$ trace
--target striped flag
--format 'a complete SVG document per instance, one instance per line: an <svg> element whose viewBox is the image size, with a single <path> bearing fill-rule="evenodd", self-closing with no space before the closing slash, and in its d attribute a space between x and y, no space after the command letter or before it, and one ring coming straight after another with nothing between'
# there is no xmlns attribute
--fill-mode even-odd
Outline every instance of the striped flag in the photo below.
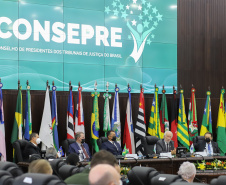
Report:
<svg viewBox="0 0 226 185"><path fill-rule="evenodd" d="M131 87L128 87L128 92L129 96L127 102L126 116L125 123L124 131L123 144L125 144L128 149L130 153L131 154L135 154L135 150L134 135L133 125L132 114L131 96Z"/></svg>
<svg viewBox="0 0 226 185"><path fill-rule="evenodd" d="M158 87L155 87L155 91L153 100L151 110L150 121L149 119L148 134L149 134L153 136L155 136L161 139L163 138L163 135L161 131L160 122L159 112L158 99Z"/></svg>
<svg viewBox="0 0 226 185"><path fill-rule="evenodd" d="M189 141L188 128L186 115L185 111L184 98L183 92L184 92L182 88L180 91L180 96L179 109L177 130L177 134L178 140L181 145L185 147L189 150L190 145Z"/></svg>
<svg viewBox="0 0 226 185"><path fill-rule="evenodd" d="M189 128L189 138L190 144L191 146L193 142L193 138L197 136L198 136L198 129L197 116L196 105L195 92L195 88L192 88L191 91L191 96L189 106L188 122Z"/></svg>
<svg viewBox="0 0 226 185"><path fill-rule="evenodd" d="M169 131L169 126L168 113L167 104L166 97L165 93L166 91L164 88L162 91L163 95L162 93L162 99L160 111L160 121L161 131L164 136L165 131Z"/></svg>
<svg viewBox="0 0 226 185"><path fill-rule="evenodd" d="M22 95L21 91L22 87L20 86L18 90L17 102L16 106L15 117L13 127L11 138L11 143L12 143L19 139L22 139L22 134L23 122L22 109L23 111L22 106Z"/></svg>
<svg viewBox="0 0 226 185"><path fill-rule="evenodd" d="M207 91L206 95L207 94L206 102L205 106L204 111L202 122L200 134L200 136L204 136L206 132L211 132L212 134L212 120L211 105L211 101L210 97L211 93L210 91Z"/></svg>
<svg viewBox="0 0 226 185"><path fill-rule="evenodd" d="M99 139L99 128L100 130L99 123L99 111L98 102L98 98L100 94L101 93L94 91L96 92L91 93L91 96L94 97L93 106L93 111L91 117L91 141L93 148L96 151L94 152L98 152L99 150L99 148L97 144L97 139Z"/></svg>
<svg viewBox="0 0 226 185"><path fill-rule="evenodd" d="M105 100L104 107L104 117L103 126L103 130L105 133L105 137L107 137L107 132L111 130L110 114L109 101L110 98L111 100L111 93L110 95L107 91L107 93L104 93L103 96Z"/></svg>
<svg viewBox="0 0 226 185"><path fill-rule="evenodd" d="M73 95L72 90L70 87L70 91L68 99L67 117L66 124L67 122L67 139L74 139L74 106Z"/></svg>
<svg viewBox="0 0 226 185"><path fill-rule="evenodd" d="M177 131L177 123L178 125L177 120L177 102L176 95L177 91L175 89L173 92L173 97L171 103L171 131L173 134L172 141L174 141L174 147L177 148L178 146Z"/></svg>
<svg viewBox="0 0 226 185"><path fill-rule="evenodd" d="M226 151L226 142L225 137L226 139L226 134L225 127L226 129L225 120L225 114L224 103L224 99L225 89L221 89L220 101L218 114L217 125L217 141L221 154L221 155L225 155Z"/></svg>
<svg viewBox="0 0 226 185"><path fill-rule="evenodd" d="M111 130L113 130L114 131L116 135L116 139L119 144L121 145L121 128L120 115L119 104L119 100L118 93L120 89L117 86L115 89L115 94L113 108L112 115L111 126Z"/></svg>
<svg viewBox="0 0 226 185"><path fill-rule="evenodd" d="M52 120L51 115L50 97L49 94L49 88L47 85L46 91L44 105L43 113L42 118L39 134L39 136L42 141L42 150L46 150L47 147L54 147L53 140Z"/></svg>
<svg viewBox="0 0 226 185"><path fill-rule="evenodd" d="M57 128L58 124L57 107L56 91L56 86L53 86L52 89L52 104L51 108L52 122L53 137L53 141L54 147L56 150L57 152L59 149L59 145L58 132Z"/></svg>
<svg viewBox="0 0 226 185"><path fill-rule="evenodd" d="M77 104L76 108L75 123L75 133L79 132L83 132L85 135L84 119L83 107L82 98L82 87L79 86L78 89Z"/></svg>
<svg viewBox="0 0 226 185"><path fill-rule="evenodd" d="M138 116L137 121L135 127L135 139L136 149L136 153L139 155L144 155L144 150L143 146L140 140L146 136L146 121L145 114L145 110L144 93L143 95L144 90L145 89L141 88L140 97L139 105Z"/></svg>
<svg viewBox="0 0 226 185"><path fill-rule="evenodd" d="M30 135L32 132L32 123L31 108L31 100L30 91L30 87L31 86L27 85L26 98L25 112L24 121L25 128L24 133L24 139L25 139L29 141L30 139Z"/></svg>
<svg viewBox="0 0 226 185"><path fill-rule="evenodd" d="M1 161L7 161L6 152L5 136L5 132L4 117L3 102L3 98L2 89L3 85L0 81L0 147Z"/></svg>

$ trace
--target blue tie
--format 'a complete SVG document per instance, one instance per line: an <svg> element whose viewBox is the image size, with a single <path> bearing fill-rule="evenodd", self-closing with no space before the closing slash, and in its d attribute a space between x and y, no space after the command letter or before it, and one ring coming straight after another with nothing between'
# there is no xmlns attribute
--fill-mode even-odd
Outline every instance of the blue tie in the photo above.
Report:
<svg viewBox="0 0 226 185"><path fill-rule="evenodd" d="M211 151L210 142L208 145L208 152L211 156Z"/></svg>

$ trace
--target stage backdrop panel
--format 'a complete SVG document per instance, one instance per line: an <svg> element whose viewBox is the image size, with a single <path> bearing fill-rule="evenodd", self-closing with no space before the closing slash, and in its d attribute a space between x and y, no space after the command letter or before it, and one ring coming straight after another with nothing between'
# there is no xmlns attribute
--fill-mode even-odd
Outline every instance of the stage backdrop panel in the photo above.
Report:
<svg viewBox="0 0 226 185"><path fill-rule="evenodd" d="M127 84L129 83L134 94L140 92L140 84L142 83L146 93L153 93L155 84L160 87L160 93L163 84L168 93L172 93L172 86L177 87L177 0L75 0L23 0L19 1L11 0L0 0L0 65L1 71L0 76L4 84L4 89L17 89L17 80L20 79L22 86L26 87L26 81L29 80L32 90L45 90L45 81L54 81L58 90L64 91L68 91L68 84L70 79L75 90L80 80L84 91L92 91L96 80L97 82L99 91L104 91L107 80L110 84L110 92L114 91L114 86L116 82L120 88L120 92L127 92Z"/></svg>

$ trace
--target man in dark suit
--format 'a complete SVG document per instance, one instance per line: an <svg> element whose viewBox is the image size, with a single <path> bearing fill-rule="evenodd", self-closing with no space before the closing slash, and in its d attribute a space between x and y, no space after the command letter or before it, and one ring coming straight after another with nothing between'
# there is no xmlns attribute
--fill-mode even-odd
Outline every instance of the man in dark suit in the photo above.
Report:
<svg viewBox="0 0 226 185"><path fill-rule="evenodd" d="M68 152L71 153L75 153L79 156L80 160L81 161L85 160L89 160L91 157L91 155L88 144L86 143L85 142L85 136L83 132L77 132L75 136L75 138L76 142L71 144L70 144Z"/></svg>
<svg viewBox="0 0 226 185"><path fill-rule="evenodd" d="M157 140L156 147L156 153L158 154L162 153L171 152L171 154L176 154L176 149L174 147L174 142L170 139L172 139L173 135L171 131L166 131L164 134L164 139L162 139L158 141Z"/></svg>
<svg viewBox="0 0 226 185"><path fill-rule="evenodd" d="M28 162L30 155L35 154L36 154L40 155L40 159L41 158L40 147L39 149L38 144L40 144L41 140L39 137L40 136L36 133L32 133L30 136L30 142L26 144L25 148L24 149L22 155L23 153L23 158L26 162L27 160Z"/></svg>
<svg viewBox="0 0 226 185"><path fill-rule="evenodd" d="M122 150L121 147L117 141L116 143L116 135L114 131L112 130L107 132L108 141L107 141L103 143L102 144L101 149L106 150L110 152L114 155L120 155L122 154Z"/></svg>
<svg viewBox="0 0 226 185"><path fill-rule="evenodd" d="M211 140L213 139L212 137L212 133L210 132L206 132L204 136L205 138L205 140L200 140L196 143L194 145L195 151L200 152L206 151L208 156L209 154L210 156L214 154L212 153L220 153L220 151L217 143Z"/></svg>

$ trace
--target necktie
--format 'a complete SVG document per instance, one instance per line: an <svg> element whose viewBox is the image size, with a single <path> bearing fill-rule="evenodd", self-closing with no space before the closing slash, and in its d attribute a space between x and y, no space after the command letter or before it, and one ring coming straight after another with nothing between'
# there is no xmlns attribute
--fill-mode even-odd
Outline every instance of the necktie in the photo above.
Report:
<svg viewBox="0 0 226 185"><path fill-rule="evenodd" d="M89 156L86 151L83 145L81 144L82 149L84 154L85 154L86 159L89 159Z"/></svg>
<svg viewBox="0 0 226 185"><path fill-rule="evenodd" d="M116 145L114 141L113 143L117 150L118 151L117 145Z"/></svg>
<svg viewBox="0 0 226 185"><path fill-rule="evenodd" d="M211 156L211 151L210 142L208 145L208 152Z"/></svg>
<svg viewBox="0 0 226 185"><path fill-rule="evenodd" d="M169 151L169 144L167 142L167 148L166 149L168 153Z"/></svg>

